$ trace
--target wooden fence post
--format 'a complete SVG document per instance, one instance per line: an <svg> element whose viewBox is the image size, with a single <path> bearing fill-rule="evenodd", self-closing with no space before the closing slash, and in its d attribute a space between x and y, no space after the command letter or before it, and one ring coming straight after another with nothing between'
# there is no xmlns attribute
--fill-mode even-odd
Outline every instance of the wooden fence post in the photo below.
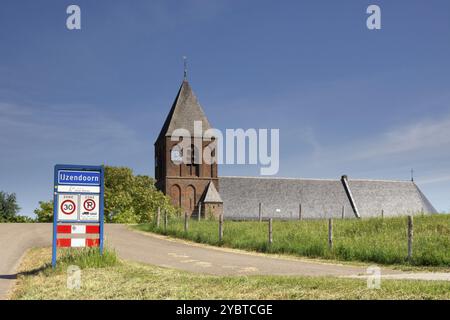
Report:
<svg viewBox="0 0 450 320"><path fill-rule="evenodd" d="M413 218L412 216L408 216L408 260L412 260L413 250Z"/></svg>
<svg viewBox="0 0 450 320"><path fill-rule="evenodd" d="M187 212L185 212L184 219L184 232L188 232L188 216Z"/></svg>
<svg viewBox="0 0 450 320"><path fill-rule="evenodd" d="M273 243L273 220L271 217L269 220L269 245L272 245Z"/></svg>
<svg viewBox="0 0 450 320"><path fill-rule="evenodd" d="M381 217L383 220L384 216L384 209L382 209L381 212Z"/></svg>
<svg viewBox="0 0 450 320"><path fill-rule="evenodd" d="M167 210L164 210L164 230L166 233L168 225L168 221Z"/></svg>
<svg viewBox="0 0 450 320"><path fill-rule="evenodd" d="M201 211L202 205L201 207L201 202L199 202L198 217L198 221L201 221Z"/></svg>
<svg viewBox="0 0 450 320"><path fill-rule="evenodd" d="M161 227L160 226L160 219L161 209L162 208L158 207L157 214L157 221L156 219L157 228Z"/></svg>
<svg viewBox="0 0 450 320"><path fill-rule="evenodd" d="M342 219L345 219L345 205L343 205L342 208Z"/></svg>
<svg viewBox="0 0 450 320"><path fill-rule="evenodd" d="M259 203L259 222L262 222L262 203Z"/></svg>
<svg viewBox="0 0 450 320"><path fill-rule="evenodd" d="M299 207L299 220L302 220L302 205L300 202Z"/></svg>
<svg viewBox="0 0 450 320"><path fill-rule="evenodd" d="M332 249L333 245L333 221L331 217L328 222L328 243L329 249Z"/></svg>
<svg viewBox="0 0 450 320"><path fill-rule="evenodd" d="M222 242L223 240L223 215L222 213L219 217L219 242Z"/></svg>

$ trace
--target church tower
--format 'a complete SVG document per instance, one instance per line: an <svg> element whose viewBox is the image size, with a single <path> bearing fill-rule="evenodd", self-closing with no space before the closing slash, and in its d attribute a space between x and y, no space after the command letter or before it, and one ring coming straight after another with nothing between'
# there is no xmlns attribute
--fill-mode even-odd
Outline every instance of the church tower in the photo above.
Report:
<svg viewBox="0 0 450 320"><path fill-rule="evenodd" d="M184 79L155 144L155 169L156 187L171 198L174 205L180 208L189 215L198 215L201 206L201 216L210 214L216 215L221 213L222 207L220 196L216 190L219 190L218 171L217 163L209 161L203 161L203 151L209 144L214 143L214 138L204 137L204 132L211 127L188 81ZM186 129L190 135L190 141L184 141L181 139L188 139L180 136L177 129ZM202 133L194 132L194 121L200 121L202 125ZM182 141L184 145L189 145L189 147L181 150L176 146ZM209 202L212 194L217 194L214 198L215 202ZM202 156L202 161L193 161ZM202 146L203 150L198 150L198 146ZM181 161L187 158L192 161Z"/></svg>

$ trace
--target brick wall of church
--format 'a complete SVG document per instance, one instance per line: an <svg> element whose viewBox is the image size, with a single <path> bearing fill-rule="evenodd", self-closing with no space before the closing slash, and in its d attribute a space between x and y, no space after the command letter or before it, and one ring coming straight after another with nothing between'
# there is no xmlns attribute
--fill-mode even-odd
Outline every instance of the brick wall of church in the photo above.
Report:
<svg viewBox="0 0 450 320"><path fill-rule="evenodd" d="M219 183L217 175L217 164L205 164L207 163L198 164L196 169L192 165L184 164L176 164L171 161L171 149L179 143L170 139L170 137L165 137L163 141L157 141L155 144L155 177L157 181L156 187L171 198L173 205L181 207L183 212L187 212L190 215L197 215L199 203L201 198L205 192L209 182L213 181L217 190L219 190ZM203 149L212 142L206 140L202 142Z"/></svg>
<svg viewBox="0 0 450 320"><path fill-rule="evenodd" d="M202 203L202 210L201 212L202 218L209 219L213 218L214 219L218 219L223 213L223 204L221 203Z"/></svg>

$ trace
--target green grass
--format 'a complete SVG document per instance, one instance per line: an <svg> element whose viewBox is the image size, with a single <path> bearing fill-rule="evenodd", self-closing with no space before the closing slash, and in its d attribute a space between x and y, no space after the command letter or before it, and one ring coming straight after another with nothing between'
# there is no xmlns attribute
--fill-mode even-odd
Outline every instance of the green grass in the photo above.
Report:
<svg viewBox="0 0 450 320"><path fill-rule="evenodd" d="M380 289L368 289L365 280L328 277L253 276L222 277L202 275L147 265L122 261L115 263L101 263L102 268L93 268L88 266L98 265L98 257L83 253L72 253L72 258L62 258L57 269L53 271L49 265L51 257L51 248L43 248L30 250L21 262L19 277L11 299L178 299L339 299L450 299L450 282L383 280ZM81 288L77 290L67 288L67 266L81 261L85 264L81 274ZM87 263L86 256L93 261Z"/></svg>
<svg viewBox="0 0 450 320"><path fill-rule="evenodd" d="M105 247L103 254L101 256L98 248L67 248L59 249L58 252L56 268L52 270L51 259L48 259L46 263L44 263L38 271L42 271L48 274L57 273L67 269L70 266L76 266L83 270L83 269L94 268L105 268L118 265L120 261L115 251Z"/></svg>
<svg viewBox="0 0 450 320"><path fill-rule="evenodd" d="M134 226L137 230L159 233L206 244L269 253L285 254L305 257L330 259L334 260L370 262L388 265L398 264L403 265L435 267L450 267L450 215L434 215L432 216L414 216L414 225L413 260L407 260L407 217L360 219L334 220L334 245L332 249L328 249L328 220L280 221L274 221L273 228L273 245L268 245L268 223L225 221L224 226L224 237L221 244L218 238L218 222L209 220L203 221L190 220L188 233L184 232L184 222L180 219L170 219L166 232L163 227L157 228L155 224L145 224Z"/></svg>
<svg viewBox="0 0 450 320"><path fill-rule="evenodd" d="M103 255L100 255L99 248L88 248L74 249L70 248L68 249L59 250L58 254L59 254L57 266L64 268L70 265L77 265L80 269L93 268L103 268L116 265L119 261L116 252L108 248L104 249Z"/></svg>

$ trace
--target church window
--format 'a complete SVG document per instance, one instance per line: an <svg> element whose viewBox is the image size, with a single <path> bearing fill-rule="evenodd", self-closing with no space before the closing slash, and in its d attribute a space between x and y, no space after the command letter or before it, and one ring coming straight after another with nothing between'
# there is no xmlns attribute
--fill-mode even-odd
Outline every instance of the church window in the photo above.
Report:
<svg viewBox="0 0 450 320"><path fill-rule="evenodd" d="M197 162L195 156L197 152L198 154L196 147L193 145L191 145L191 147L189 151L190 152L189 157L189 163L187 163L188 173L191 176L197 176L197 178L200 174L200 165L198 160Z"/></svg>

